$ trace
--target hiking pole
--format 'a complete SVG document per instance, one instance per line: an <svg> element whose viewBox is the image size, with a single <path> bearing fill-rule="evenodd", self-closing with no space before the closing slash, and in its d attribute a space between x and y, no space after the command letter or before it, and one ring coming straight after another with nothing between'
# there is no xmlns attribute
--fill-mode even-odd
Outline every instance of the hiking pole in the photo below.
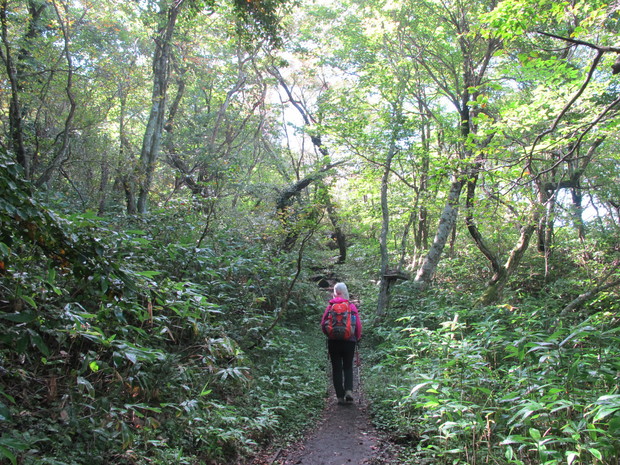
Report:
<svg viewBox="0 0 620 465"><path fill-rule="evenodd" d="M325 371L327 379L326 388L326 395L329 399L330 393L330 387L332 378L331 377L331 363L329 349L329 343L327 339L325 340L326 352L326 369Z"/></svg>
<svg viewBox="0 0 620 465"><path fill-rule="evenodd" d="M358 403L362 404L361 403L361 397L362 393L361 386L361 372L360 374L361 364L359 350L359 341L357 341L355 345L355 363L357 374Z"/></svg>

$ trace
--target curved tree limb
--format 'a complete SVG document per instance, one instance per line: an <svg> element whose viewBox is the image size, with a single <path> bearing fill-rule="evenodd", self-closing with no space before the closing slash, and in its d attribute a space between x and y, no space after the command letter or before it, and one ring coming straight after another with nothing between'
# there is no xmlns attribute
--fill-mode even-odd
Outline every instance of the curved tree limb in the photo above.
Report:
<svg viewBox="0 0 620 465"><path fill-rule="evenodd" d="M620 47L616 47L602 46L585 41L577 39L560 36L555 34L542 31L537 31L537 33L556 39L561 40L577 45L582 45L594 49L598 51L607 52L620 53Z"/></svg>
<svg viewBox="0 0 620 465"><path fill-rule="evenodd" d="M308 185L312 182L322 177L321 173L330 169L343 162L331 164L316 173L303 179L290 188L285 191L278 200L277 205L278 212L282 215L283 221L286 221L285 209L291 204L292 198ZM315 119L303 103L295 99L292 91L284 78L276 67L270 67L268 71L273 75L284 90L291 104L296 108L307 127L317 123ZM346 259L346 238L342 230L337 212L328 194L326 205L328 216L333 226L340 253L338 263L344 263ZM317 151L329 162L329 151L323 145L320 134L310 133L310 138ZM289 244L294 240L294 236L289 235L286 240L285 244Z"/></svg>
<svg viewBox="0 0 620 465"><path fill-rule="evenodd" d="M554 34L541 31L536 31L540 34L556 39L565 41L579 46L580 45L596 50L596 55L591 64L585 80L579 89L571 99L564 107L557 116L549 128L538 135L534 141L529 154L533 154L535 148L544 136L548 135L556 129L560 122L576 101L583 93L589 84L599 63L605 53L611 52L620 54L620 47L610 47L597 45L581 40L559 36Z"/></svg>
<svg viewBox="0 0 620 465"><path fill-rule="evenodd" d="M567 315L598 294L603 291L620 285L620 278L610 282L606 282L620 267L620 263L617 263L607 274L602 280L600 284L580 295L569 303L559 314L560 318Z"/></svg>
<svg viewBox="0 0 620 465"><path fill-rule="evenodd" d="M276 202L277 211L283 211L284 209L292 204L292 199L296 196L300 194L302 190L309 186L311 183L316 181L327 175L330 170L344 163L344 161L338 161L340 162L333 163L326 166L304 178L290 186L282 192Z"/></svg>
<svg viewBox="0 0 620 465"><path fill-rule="evenodd" d="M54 171L58 170L70 158L70 138L73 127L73 121L77 105L73 92L73 62L69 47L70 45L70 32L69 28L71 23L68 17L68 11L69 7L66 3L62 5L65 17L54 0L52 3L59 21L63 38L63 49L62 53L67 63L67 80L65 90L69 104L69 110L65 122L61 140L61 145L55 154L51 163L40 177L36 181L36 185L40 187L49 181ZM87 14L84 12L83 17Z"/></svg>

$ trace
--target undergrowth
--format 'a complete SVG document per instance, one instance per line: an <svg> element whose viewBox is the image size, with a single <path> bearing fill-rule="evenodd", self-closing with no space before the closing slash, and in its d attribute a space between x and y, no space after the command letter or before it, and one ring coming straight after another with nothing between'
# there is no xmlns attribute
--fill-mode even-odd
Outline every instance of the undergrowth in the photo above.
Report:
<svg viewBox="0 0 620 465"><path fill-rule="evenodd" d="M323 406L326 378L318 375L324 353L316 322L323 307L316 288L302 283L292 290L286 312L271 331L272 323L282 310L283 298L295 273L295 254L288 255L251 235L231 234L229 228L214 228L196 249L200 218L180 223L167 211L136 219L99 218L91 214L62 217L32 198L27 186L5 171L0 178L11 181L12 196L0 205L2 223L0 285L0 461L18 464L214 464L240 461L268 443L295 439L314 419Z"/></svg>
<svg viewBox="0 0 620 465"><path fill-rule="evenodd" d="M620 451L620 395L618 382L620 370L620 323L616 301L602 297L585 311L558 318L561 309L551 295L545 300L542 294L533 299L521 299L516 304L480 308L458 292L447 296L433 289L421 293L408 283L396 288L395 304L387 318L376 322L368 337L373 341L366 346L373 347L364 375L366 388L372 401L374 422L391 434L393 440L407 446L402 463L453 464L616 464Z"/></svg>

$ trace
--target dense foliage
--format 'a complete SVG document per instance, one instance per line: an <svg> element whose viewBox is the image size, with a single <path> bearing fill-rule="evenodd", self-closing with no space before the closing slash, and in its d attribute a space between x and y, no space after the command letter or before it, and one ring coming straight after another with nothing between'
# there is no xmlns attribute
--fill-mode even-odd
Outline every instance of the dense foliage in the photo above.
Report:
<svg viewBox="0 0 620 465"><path fill-rule="evenodd" d="M402 463L615 464L620 453L620 418L618 289L620 285L620 86L617 2L524 0L358 0L285 2L278 0L97 2L52 0L0 1L1 126L0 188L0 459L12 463L240 463L259 449L298 436L323 407L326 382L323 339L316 325L326 297L317 285L327 276L344 279L360 302L365 325L363 378L376 424L403 446Z"/></svg>
<svg viewBox="0 0 620 465"><path fill-rule="evenodd" d="M32 197L15 164L4 159L2 169L3 197L1 216L4 236L2 244L2 325L0 331L2 435L0 439L0 454L14 463L145 463L146 458L157 463L189 463L234 460L277 436L294 438L322 407L326 377L317 375L324 367L321 341L317 336L316 319L322 305L321 295L302 285L289 295L286 323L267 335L266 330L281 309L295 270L295 262L253 237L216 232L197 249L193 220L177 221L181 212L168 211L121 222L81 213L67 217L53 213ZM97 242L98 257L84 255L90 242Z"/></svg>
<svg viewBox="0 0 620 465"><path fill-rule="evenodd" d="M372 396L377 423L391 431L395 440L412 446L411 463L488 463L539 464L614 463L620 450L620 396L618 389L619 326L617 300L609 295L602 296L588 310L567 318L558 317L567 283L576 275L553 282L540 290L524 289L499 306L481 307L457 292L418 293L404 285L399 288L395 312L378 326L372 343L378 345L366 374L366 386Z"/></svg>

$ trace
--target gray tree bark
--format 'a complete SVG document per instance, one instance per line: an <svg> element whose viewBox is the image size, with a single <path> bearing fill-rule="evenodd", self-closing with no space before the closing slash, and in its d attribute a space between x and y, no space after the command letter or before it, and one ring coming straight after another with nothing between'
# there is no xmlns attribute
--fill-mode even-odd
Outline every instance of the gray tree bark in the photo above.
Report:
<svg viewBox="0 0 620 465"><path fill-rule="evenodd" d="M166 16L155 40L155 49L153 61L153 86L150 111L144 136L139 162L139 191L137 205L138 213L145 214L148 209L148 197L152 183L157 159L160 149L165 116L167 93L170 77L171 42L179 13L184 1L180 0L173 3L169 9L160 13Z"/></svg>
<svg viewBox="0 0 620 465"><path fill-rule="evenodd" d="M389 265L389 254L387 238L388 238L390 217L389 217L388 194L388 185L392 162L397 150L396 144L397 134L400 129L402 110L398 102L395 116L394 127L385 163L381 186L381 199L382 225L380 237L380 247L381 263L380 270L381 276L379 293L377 307L377 315L382 316L389 307L390 295L389 291L391 281L386 277Z"/></svg>
<svg viewBox="0 0 620 465"><path fill-rule="evenodd" d="M54 172L60 169L61 167L70 158L71 133L73 129L73 121L77 105L73 93L73 62L69 47L70 43L69 23L63 21L64 14L59 11L56 3L53 3L60 25L62 31L64 43L63 54L67 63L67 81L65 89L69 103L69 110L66 118L62 135L60 147L56 151L53 160L36 182L36 186L42 186L50 180ZM68 9L68 5L63 5L65 9Z"/></svg>
<svg viewBox="0 0 620 465"><path fill-rule="evenodd" d="M432 279L444 248L453 229L458 215L458 209L459 199L463 186L462 180L458 179L454 179L451 184L446 204L441 215L435 236L432 244L420 268L419 268L414 281L422 286L428 286Z"/></svg>

